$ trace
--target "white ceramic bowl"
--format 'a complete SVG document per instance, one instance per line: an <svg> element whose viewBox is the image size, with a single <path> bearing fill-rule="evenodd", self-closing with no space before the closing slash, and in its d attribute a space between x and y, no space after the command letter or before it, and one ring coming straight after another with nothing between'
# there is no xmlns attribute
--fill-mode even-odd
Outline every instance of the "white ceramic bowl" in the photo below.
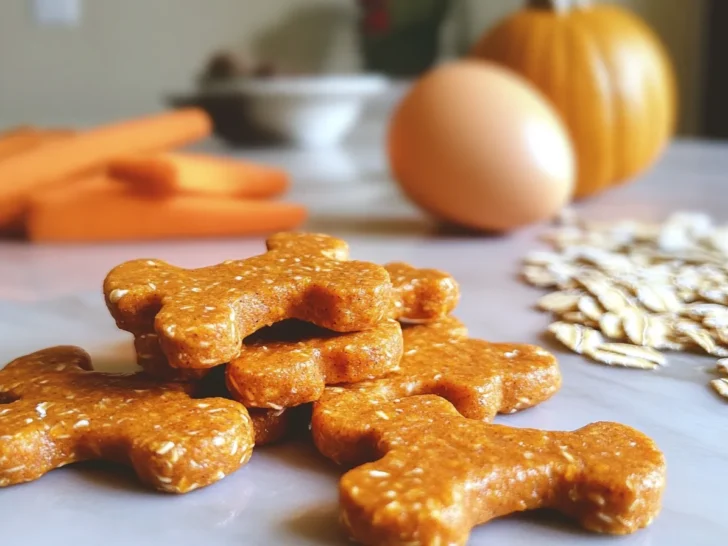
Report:
<svg viewBox="0 0 728 546"><path fill-rule="evenodd" d="M384 76L366 75L280 76L266 78L243 78L212 84L205 89L205 93L239 94L245 99L251 121L262 128L297 146L306 148L331 146L340 142L357 122L367 99L385 91L388 83Z"/></svg>

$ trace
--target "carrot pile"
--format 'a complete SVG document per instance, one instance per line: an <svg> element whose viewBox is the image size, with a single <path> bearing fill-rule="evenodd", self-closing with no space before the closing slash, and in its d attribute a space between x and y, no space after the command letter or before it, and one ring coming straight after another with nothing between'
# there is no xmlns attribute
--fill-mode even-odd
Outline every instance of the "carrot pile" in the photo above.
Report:
<svg viewBox="0 0 728 546"><path fill-rule="evenodd" d="M88 242L247 235L295 228L305 220L306 212L303 206L271 200L285 192L288 186L288 174L280 169L246 162L182 152L174 149L208 136L212 130L210 120L202 110L188 108L76 132L70 130L18 127L0 134L0 235L21 232L33 242Z"/></svg>

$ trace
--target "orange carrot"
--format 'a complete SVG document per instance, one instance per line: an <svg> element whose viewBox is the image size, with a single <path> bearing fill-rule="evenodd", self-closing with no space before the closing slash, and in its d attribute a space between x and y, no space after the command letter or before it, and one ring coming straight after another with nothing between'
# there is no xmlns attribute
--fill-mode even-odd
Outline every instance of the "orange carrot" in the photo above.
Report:
<svg viewBox="0 0 728 546"><path fill-rule="evenodd" d="M0 131L0 141L8 138L32 134L36 133L38 130L35 126L31 125L17 125Z"/></svg>
<svg viewBox="0 0 728 546"><path fill-rule="evenodd" d="M10 155L18 148L22 148L26 142L35 140L38 131L33 126L16 126L1 132L0 133L0 159L8 155Z"/></svg>
<svg viewBox="0 0 728 546"><path fill-rule="evenodd" d="M70 136L73 132L69 130L61 129L39 129L29 126L21 126L0 134L0 163L4 160L27 151L31 149L48 143L59 138ZM17 219L0 227L0 233L4 236L13 236L22 234L23 228L22 219Z"/></svg>
<svg viewBox="0 0 728 546"><path fill-rule="evenodd" d="M7 159L15 155L31 149L41 144L45 144L61 137L69 136L73 133L69 130L55 129L39 129L24 126L13 129L0 134L0 161Z"/></svg>
<svg viewBox="0 0 728 546"><path fill-rule="evenodd" d="M293 229L305 221L306 209L300 205L269 201L254 201L202 196L181 195L168 198L140 195L100 175L35 196L31 201L26 219L26 228L29 239L36 242L89 242L180 238L241 236Z"/></svg>
<svg viewBox="0 0 728 546"><path fill-rule="evenodd" d="M36 131L36 128L32 125L26 124L28 125L16 125L0 131L0 138L4 138L8 136L27 133L31 133Z"/></svg>
<svg viewBox="0 0 728 546"><path fill-rule="evenodd" d="M108 172L114 178L127 183L138 191L168 195L175 194L194 194L224 197L264 198L282 194L288 188L288 174L280 169L238 160L234 160L194 154L172 153L160 153L158 154L142 154L114 159L109 164Z"/></svg>
<svg viewBox="0 0 728 546"><path fill-rule="evenodd" d="M22 216L33 193L56 184L62 184L77 175L102 167L111 159L117 156L140 151L158 151L185 144L208 135L210 131L210 120L204 112L198 109L185 109L108 125L81 132L74 136L34 148L0 163L0 227L12 223Z"/></svg>

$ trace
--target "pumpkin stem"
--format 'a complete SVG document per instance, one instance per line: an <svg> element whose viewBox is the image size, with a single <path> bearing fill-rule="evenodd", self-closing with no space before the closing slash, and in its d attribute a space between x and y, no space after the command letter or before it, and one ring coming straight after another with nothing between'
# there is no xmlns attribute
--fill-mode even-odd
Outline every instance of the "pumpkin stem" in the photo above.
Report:
<svg viewBox="0 0 728 546"><path fill-rule="evenodd" d="M547 9L559 13L565 13L574 8L580 8L588 6L590 4L590 0L527 0L527 7L535 9Z"/></svg>

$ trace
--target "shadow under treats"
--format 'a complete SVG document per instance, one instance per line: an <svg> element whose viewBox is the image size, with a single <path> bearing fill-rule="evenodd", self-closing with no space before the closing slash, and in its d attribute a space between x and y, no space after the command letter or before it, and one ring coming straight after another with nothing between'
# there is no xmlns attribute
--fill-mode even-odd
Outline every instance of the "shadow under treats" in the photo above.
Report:
<svg viewBox="0 0 728 546"><path fill-rule="evenodd" d="M335 484L345 469L328 460L324 456L320 455L310 440L298 440L290 441L258 448L261 453L265 453L266 457L279 460L285 466L299 470L327 476Z"/></svg>
<svg viewBox="0 0 728 546"><path fill-rule="evenodd" d="M350 543L338 520L338 505L332 504L308 510L290 517L283 524L286 530L296 537L296 543L307 543L334 546L342 546Z"/></svg>

